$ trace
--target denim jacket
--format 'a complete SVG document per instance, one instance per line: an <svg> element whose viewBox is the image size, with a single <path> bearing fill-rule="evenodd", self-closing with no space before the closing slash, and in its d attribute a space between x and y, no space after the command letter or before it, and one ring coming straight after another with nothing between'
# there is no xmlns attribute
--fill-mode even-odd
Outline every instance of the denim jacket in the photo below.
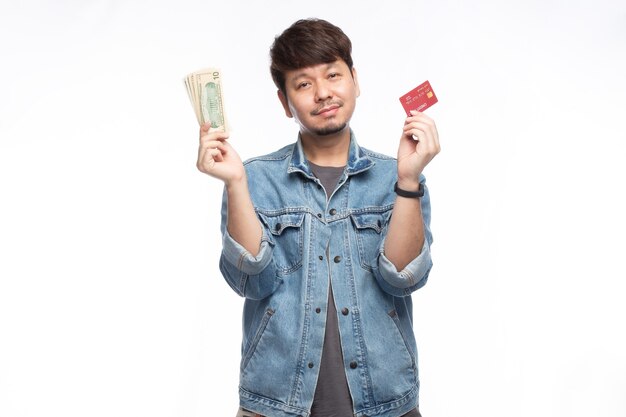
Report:
<svg viewBox="0 0 626 417"><path fill-rule="evenodd" d="M393 187L397 177L396 159L358 147L352 131L349 155L345 170L328 202L322 183L311 173L300 140L273 153L245 161L245 166L252 202L263 228L260 251L255 258L233 239L226 230L227 201L224 197L222 212L223 248L219 267L229 286L245 299L243 315L243 336L240 369L240 406L270 417L309 417L314 396L323 346L329 286L331 282L337 311L345 371L356 417L399 417L417 405L419 385L416 344L412 326L412 304L410 294L426 283L432 265L429 248L431 244L429 195L427 189L420 202L425 226L425 242L420 254L401 272L384 256L384 242L395 199Z"/></svg>

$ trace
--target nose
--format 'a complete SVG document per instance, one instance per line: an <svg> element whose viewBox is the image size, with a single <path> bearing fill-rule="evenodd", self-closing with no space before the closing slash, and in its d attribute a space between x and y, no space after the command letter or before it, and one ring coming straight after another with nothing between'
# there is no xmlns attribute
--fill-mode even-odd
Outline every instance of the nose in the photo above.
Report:
<svg viewBox="0 0 626 417"><path fill-rule="evenodd" d="M325 80L323 81L319 81L316 85L315 98L316 102L322 102L327 100L332 97L332 92L330 87Z"/></svg>

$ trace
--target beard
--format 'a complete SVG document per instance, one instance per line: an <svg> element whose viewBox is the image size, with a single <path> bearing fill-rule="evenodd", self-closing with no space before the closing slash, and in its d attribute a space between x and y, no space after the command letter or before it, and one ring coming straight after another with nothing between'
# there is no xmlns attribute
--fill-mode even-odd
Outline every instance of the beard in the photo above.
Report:
<svg viewBox="0 0 626 417"><path fill-rule="evenodd" d="M316 129L312 132L318 136L327 136L336 134L340 132L346 128L347 127L347 123L344 123L340 124L333 124L322 128Z"/></svg>
<svg viewBox="0 0 626 417"><path fill-rule="evenodd" d="M336 134L340 132L346 128L347 122L342 123L337 121L334 118L329 120L327 125L323 127L315 129L312 129L313 133L318 136L328 136ZM311 112L311 116L315 116L319 115L321 110L326 107L330 106L335 105L339 107L343 107L343 100L336 99L320 103L316 110Z"/></svg>

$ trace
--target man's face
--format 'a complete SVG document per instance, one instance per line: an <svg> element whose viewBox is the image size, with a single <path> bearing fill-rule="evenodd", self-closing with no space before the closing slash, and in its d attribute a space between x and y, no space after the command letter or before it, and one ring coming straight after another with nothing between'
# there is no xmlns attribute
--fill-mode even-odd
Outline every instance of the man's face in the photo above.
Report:
<svg viewBox="0 0 626 417"><path fill-rule="evenodd" d="M334 62L316 65L286 72L285 77L285 83L286 97L280 90L278 94L287 116L293 117L300 126L300 130L303 135L322 136L332 135L340 132L347 128L355 107L356 99L360 93L355 70L351 72L344 60L340 59Z"/></svg>

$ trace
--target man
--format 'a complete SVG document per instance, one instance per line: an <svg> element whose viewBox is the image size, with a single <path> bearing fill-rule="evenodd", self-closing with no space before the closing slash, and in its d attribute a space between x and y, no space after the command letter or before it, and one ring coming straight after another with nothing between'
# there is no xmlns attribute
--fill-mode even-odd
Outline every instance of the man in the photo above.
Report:
<svg viewBox="0 0 626 417"><path fill-rule="evenodd" d="M311 19L296 22L275 39L271 49L271 72L284 113L299 124L298 141L273 153L242 162L228 140L228 134L201 127L198 169L224 182L225 190L222 213L223 249L219 267L231 288L244 297L242 357L240 371L240 415L279 417L382 417L419 416L417 355L412 323L411 293L425 284L431 267L430 205L422 171L439 151L438 133L432 118L417 112L406 118L399 143L397 160L359 147L349 124L360 91L356 71L352 64L350 39L337 27L323 20Z"/></svg>

